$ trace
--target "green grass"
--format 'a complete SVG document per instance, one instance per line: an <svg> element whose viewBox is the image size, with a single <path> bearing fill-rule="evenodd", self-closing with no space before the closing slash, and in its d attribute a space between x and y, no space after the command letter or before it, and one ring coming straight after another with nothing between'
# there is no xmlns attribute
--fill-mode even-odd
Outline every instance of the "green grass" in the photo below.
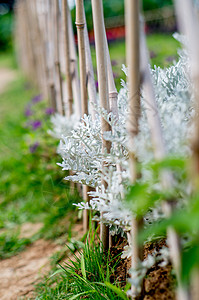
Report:
<svg viewBox="0 0 199 300"><path fill-rule="evenodd" d="M67 240L67 229L75 219L74 207L71 203L77 202L79 197L76 191L72 195L69 190L69 184L62 180L65 175L56 164L60 159L56 152L57 142L46 133L50 125L49 117L45 113L47 104L44 100L33 105L30 99L39 93L35 89L27 85L26 81L20 73L16 70L17 74L15 80L9 84L5 91L0 96L0 184L0 258L5 258L23 250L25 246L35 240L35 238L42 238L55 239L64 234L63 242ZM26 239L20 238L20 226L27 222L39 222L43 223L43 227L37 235L27 241ZM4 54L0 59L0 68L11 68L13 57L9 54ZM41 120L42 126L36 130L31 130L30 126L27 128L27 123L35 120ZM23 114L27 106L31 104L33 115L28 118ZM30 147L37 141L39 145L34 153L30 153ZM67 224L64 223L64 219L70 210L71 218L67 218Z"/></svg>
<svg viewBox="0 0 199 300"><path fill-rule="evenodd" d="M85 245L81 251L76 252L68 263L63 263L59 266L56 266L46 278L36 286L36 300L53 299L85 299L83 298L97 300L128 299L124 291L120 288L121 282L117 282L116 269L119 263L120 255L117 257L112 257L110 253L102 253L99 239L97 239L95 233L91 238L87 239ZM56 256L53 260L57 260ZM122 284L125 286L126 282Z"/></svg>
<svg viewBox="0 0 199 300"><path fill-rule="evenodd" d="M17 61L16 56L13 52L13 50L11 50L4 52L0 52L0 68L6 68L17 69Z"/></svg>
<svg viewBox="0 0 199 300"><path fill-rule="evenodd" d="M178 59L177 50L181 47L179 42L174 39L171 35L165 34L152 34L147 36L147 43L149 50L149 51L154 52L155 57L151 58L151 63L152 67L155 65L162 67L162 68L167 67L171 65L173 61Z"/></svg>
<svg viewBox="0 0 199 300"><path fill-rule="evenodd" d="M25 247L31 244L32 240L28 238L19 238L19 233L13 234L14 233L10 234L5 233L0 235L0 259L3 259L11 257L12 255L21 251L25 249Z"/></svg>

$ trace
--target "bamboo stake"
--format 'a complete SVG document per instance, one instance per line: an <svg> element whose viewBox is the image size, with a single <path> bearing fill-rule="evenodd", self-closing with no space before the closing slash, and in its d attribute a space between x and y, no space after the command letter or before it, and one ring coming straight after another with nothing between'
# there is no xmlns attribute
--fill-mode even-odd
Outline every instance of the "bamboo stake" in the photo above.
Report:
<svg viewBox="0 0 199 300"><path fill-rule="evenodd" d="M144 30L142 27L141 36L141 44L140 48L141 62L141 69L143 80L143 92L145 100L144 104L150 131L154 152L155 159L159 160L163 159L166 155L166 150L158 112L153 85L149 68L149 60L147 52L147 48L145 38ZM177 298L183 300L188 300L188 293L183 286L181 279L181 251L180 240L177 234L172 228L168 228L167 233L168 238L168 242L171 253L171 258L177 277L178 281ZM162 185L165 189L170 189L173 185L172 173L164 172L161 177ZM163 209L167 217L171 215L173 208L173 203L170 201L168 201L163 203Z"/></svg>
<svg viewBox="0 0 199 300"><path fill-rule="evenodd" d="M48 23L48 19L49 19L48 15L50 10L49 7L49 1L47 0L42 0L41 5L42 3L42 11L41 18L42 16L41 23L41 28L43 36L43 40L45 53L47 55L44 55L45 60L46 76L46 81L48 94L48 98L49 106L52 106L53 100L50 98L52 97L51 92L51 78L49 60L50 60L49 57L50 56L49 51L49 36L48 29L49 31ZM39 8L38 11L39 13Z"/></svg>
<svg viewBox="0 0 199 300"><path fill-rule="evenodd" d="M108 79L108 83L109 97L110 111L114 114L117 119L119 118L118 111L118 93L115 84L112 68L110 55L109 50L107 36L106 37L105 23L104 25L104 36L107 53L107 61ZM109 247L113 246L113 240L111 234L109 237ZM118 172L122 172L122 168L120 164L117 164L116 167ZM120 182L122 185L122 176L120 176ZM123 198L124 194L122 191L122 196Z"/></svg>
<svg viewBox="0 0 199 300"><path fill-rule="evenodd" d="M63 24L64 43L65 57L65 72L66 78L67 98L67 102L66 100L67 106L66 113L69 118L72 115L73 111L73 99L72 80L71 71L70 62L71 64L70 57L70 48L69 29L69 10L67 0L62 0L62 4ZM73 193L75 186L76 185L72 182L70 182L70 189ZM71 175L74 173L71 171L68 173Z"/></svg>
<svg viewBox="0 0 199 300"><path fill-rule="evenodd" d="M126 29L126 52L128 71L129 97L129 114L127 122L127 128L129 135L130 140L129 147L129 160L131 179L132 185L138 176L136 168L136 159L135 154L133 150L134 138L138 134L139 130L139 125L138 123L140 115L140 62L139 39L139 1L126 0L125 5ZM132 241L132 257L131 264L133 269L137 269L139 260L142 260L142 249L139 248L137 242L137 238L139 230L143 221L133 216L132 221L131 237ZM134 299L136 295L133 285L131 289L132 293L132 299Z"/></svg>
<svg viewBox="0 0 199 300"><path fill-rule="evenodd" d="M108 111L109 111L108 89L107 78L108 80L107 69L107 51L105 43L104 34L104 24L103 9L102 0L96 1L97 0L92 0L93 23L94 27L95 38L96 50L97 66L97 70L99 86L99 90L100 106ZM110 126L102 116L101 120L102 134L102 151L108 153L110 152L111 144L103 138L103 133L106 131L110 131ZM100 231L100 235L103 247L106 251L109 246L109 228L101 222ZM107 184L102 177L102 184L106 188ZM100 216L103 218L103 215Z"/></svg>
<svg viewBox="0 0 199 300"><path fill-rule="evenodd" d="M69 43L70 49L70 70L72 82L72 87L74 102L74 112L78 118L81 118L81 103L80 86L78 70L77 58L75 42L72 24L72 21L70 12L68 9L68 19L69 35L70 45ZM81 185L79 184L77 184L77 188L80 194L82 193ZM85 217L82 218L85 219Z"/></svg>
<svg viewBox="0 0 199 300"><path fill-rule="evenodd" d="M30 33L29 35L30 47L31 51L32 49L33 57L33 61L35 66L36 74L35 74L36 76L34 82L42 89L41 83L42 81L40 80L41 76L40 67L41 67L39 64L37 47L38 47L35 36L36 36L35 31L33 25L34 22L33 17L33 13L31 5L31 3L26 0L25 2L26 6L27 18L26 16L27 21L28 29Z"/></svg>
<svg viewBox="0 0 199 300"><path fill-rule="evenodd" d="M195 120L194 118L195 131L192 138L192 179L194 191L197 192L199 191L199 123L198 119L199 109L199 51L199 24L196 12L191 1L180 0L176 0L175 3L177 15L177 18L181 32L186 36L188 42L187 46L190 57L191 69L191 75L194 86L195 108ZM195 300L199 299L199 268L197 267L193 272L191 291L191 299ZM198 242L199 240L199 231L198 233Z"/></svg>
<svg viewBox="0 0 199 300"><path fill-rule="evenodd" d="M84 4L83 0L76 0L76 21L78 40L79 58L80 80L81 96L82 112L82 116L83 118L85 114L88 115L88 106L87 96L86 75L86 63L85 42L85 33L84 35L85 29L85 21ZM83 224L84 231L85 233L88 229L89 224L88 217L88 211L84 209L83 216ZM83 185L83 198L86 203L89 199L88 194L89 189L87 185Z"/></svg>
<svg viewBox="0 0 199 300"><path fill-rule="evenodd" d="M94 105L98 104L97 103L97 96L95 84L94 73L91 55L89 38L88 33L86 21L85 12L84 13L85 26L84 31L85 47L86 59L86 63L87 81L87 85L88 91L89 101L91 105L91 115L93 120L95 120L95 112Z"/></svg>
<svg viewBox="0 0 199 300"><path fill-rule="evenodd" d="M53 5L52 0L48 0L48 12L47 21L48 31L47 29L48 38L47 36L48 42L48 60L49 76L50 96L51 104L54 109L55 112L58 112L58 109L56 101L56 94L55 79L55 75L54 52L54 39L53 41L54 35L54 27L53 29L54 22L52 22L53 18Z"/></svg>
<svg viewBox="0 0 199 300"><path fill-rule="evenodd" d="M75 107L75 111L76 115L80 118L82 114L81 108L81 104L80 85L78 71L77 57L76 50L74 35L73 30L71 15L68 9L68 17L69 25L68 23L69 29L70 48L70 56L71 68L72 84L73 94Z"/></svg>
<svg viewBox="0 0 199 300"><path fill-rule="evenodd" d="M32 48L32 38L31 40L26 30L27 26L28 28L28 32L30 28L29 24L30 25L27 15L27 9L26 2L22 2L21 5L22 10L21 11L22 14L20 20L20 25L19 25L22 32L20 37L21 39L21 50L20 48L21 54L21 60L23 63L23 65L24 71L26 75L29 74L30 78L34 84L36 87L38 83L35 79L35 76L37 71L34 64L35 60L35 53ZM32 65L31 73L29 70ZM24 54L27 53L26 55Z"/></svg>
<svg viewBox="0 0 199 300"><path fill-rule="evenodd" d="M37 48L38 54L37 52L39 67L40 65L40 71L41 75L40 76L42 92L43 92L43 96L46 98L48 97L47 82L47 74L46 70L47 70L46 66L45 55L44 44L40 28L39 23L39 21L37 7L36 3L37 4L36 0L34 0L31 2L32 6L33 22L32 26L36 27L35 28L35 38L37 46Z"/></svg>
<svg viewBox="0 0 199 300"><path fill-rule="evenodd" d="M54 52L55 57L54 60L55 58L54 64L55 62L55 67L56 93L56 99L57 103L58 111L60 114L64 115L64 109L63 96L62 81L60 64L59 51L59 8L59 0L55 0L54 5L54 40L55 54Z"/></svg>
<svg viewBox="0 0 199 300"><path fill-rule="evenodd" d="M41 37L42 57L43 57L45 73L45 82L46 96L48 99L48 104L50 105L52 104L52 100L50 99L51 95L51 87L50 89L51 82L50 78L49 59L49 45L48 36L49 38L48 31L48 0L41 0L38 2L37 9L37 14L39 29L39 34Z"/></svg>
<svg viewBox="0 0 199 300"><path fill-rule="evenodd" d="M68 11L68 7L67 0L62 0L62 5L63 21L64 37L65 55L66 70L65 73L66 77L67 93L68 114L68 116L72 115L72 106L73 100L72 83L70 67L70 52L69 41L68 18L69 13Z"/></svg>
<svg viewBox="0 0 199 300"><path fill-rule="evenodd" d="M17 6L16 12L15 10L16 18L17 28L15 27L17 31L16 34L17 39L18 53L20 61L20 64L23 70L24 74L27 74L29 66L34 64L34 54L32 51L31 43L30 39L24 29L28 26L28 30L29 29L29 25L27 15L27 11L26 2L24 2L20 1ZM33 67L32 71L30 74L30 78L33 79L34 77L35 68ZM26 53L29 50L28 55L22 55L22 53ZM36 86L37 82L35 82ZM23 40L22 38L23 35Z"/></svg>
<svg viewBox="0 0 199 300"><path fill-rule="evenodd" d="M87 97L86 78L86 60L85 49L84 30L85 23L84 14L84 7L83 0L76 0L76 22L78 41L79 56L80 76L81 98L82 104L82 114L84 117L84 114L88 115L88 106Z"/></svg>
<svg viewBox="0 0 199 300"><path fill-rule="evenodd" d="M109 50L108 44L105 27L105 23L104 26L104 36L106 48L107 54L107 61L108 79L108 83L109 97L110 109L117 118L118 116L118 108L117 104L118 98L118 93L116 88L114 79L113 74L111 62Z"/></svg>

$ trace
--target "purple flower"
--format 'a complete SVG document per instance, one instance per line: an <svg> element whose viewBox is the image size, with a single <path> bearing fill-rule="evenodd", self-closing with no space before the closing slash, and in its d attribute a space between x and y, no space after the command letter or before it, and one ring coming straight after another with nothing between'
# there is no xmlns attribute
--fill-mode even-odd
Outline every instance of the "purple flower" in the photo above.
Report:
<svg viewBox="0 0 199 300"><path fill-rule="evenodd" d="M38 95L32 98L32 103L34 103L34 104L39 102L42 101L42 95L40 95L42 94Z"/></svg>
<svg viewBox="0 0 199 300"><path fill-rule="evenodd" d="M39 145L39 143L37 142L33 143L35 144L30 145L29 149L30 153L34 153L37 149Z"/></svg>
<svg viewBox="0 0 199 300"><path fill-rule="evenodd" d="M46 108L46 112L45 110L46 115L52 115L54 113L54 109L51 107Z"/></svg>
<svg viewBox="0 0 199 300"><path fill-rule="evenodd" d="M28 117L32 115L33 113L31 109L29 108L31 107L27 107L25 111L25 116Z"/></svg>
<svg viewBox="0 0 199 300"><path fill-rule="evenodd" d="M36 130L41 127L42 123L40 122L42 121L36 120L34 121L33 121L31 125L32 125L32 129L35 130Z"/></svg>
<svg viewBox="0 0 199 300"><path fill-rule="evenodd" d="M117 61L115 60L111 60L111 62L112 66L116 66L117 65Z"/></svg>

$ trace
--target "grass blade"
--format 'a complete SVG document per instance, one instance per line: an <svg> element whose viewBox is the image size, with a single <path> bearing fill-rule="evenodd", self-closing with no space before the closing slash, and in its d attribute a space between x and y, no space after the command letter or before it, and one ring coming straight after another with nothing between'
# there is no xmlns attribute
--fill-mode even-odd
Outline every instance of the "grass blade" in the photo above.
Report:
<svg viewBox="0 0 199 300"><path fill-rule="evenodd" d="M86 279L86 275L85 264L84 256L82 253L81 260L81 271L84 279Z"/></svg>

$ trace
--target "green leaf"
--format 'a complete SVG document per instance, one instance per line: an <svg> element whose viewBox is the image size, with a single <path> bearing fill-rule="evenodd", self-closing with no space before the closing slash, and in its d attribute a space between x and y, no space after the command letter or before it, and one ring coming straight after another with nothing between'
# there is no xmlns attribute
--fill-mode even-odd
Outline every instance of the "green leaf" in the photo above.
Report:
<svg viewBox="0 0 199 300"><path fill-rule="evenodd" d="M131 186L129 192L126 197L126 200L129 206L133 212L140 216L144 215L148 210L148 209L154 205L154 203L162 198L162 196L159 192L151 190L151 188L149 184L137 182L137 183Z"/></svg>
<svg viewBox="0 0 199 300"><path fill-rule="evenodd" d="M86 275L85 264L84 256L82 253L81 260L81 271L84 279L86 279Z"/></svg>
<svg viewBox="0 0 199 300"><path fill-rule="evenodd" d="M90 291L86 291L73 296L69 298L69 300L73 300L78 298L80 296L88 294L87 295L90 293L94 293L97 291L93 290L88 290Z"/></svg>
<svg viewBox="0 0 199 300"><path fill-rule="evenodd" d="M166 157L166 158L160 161L157 161L149 164L154 171L159 172L163 169L167 169L178 170L184 171L186 169L186 165L187 163L185 159L180 157L175 157L169 156L171 157Z"/></svg>
<svg viewBox="0 0 199 300"><path fill-rule="evenodd" d="M126 294L127 293L125 293L119 288L108 282L105 282L105 285L114 292L120 297L125 300L128 300L128 298Z"/></svg>
<svg viewBox="0 0 199 300"><path fill-rule="evenodd" d="M57 270L46 279L49 280L56 275L60 273L63 273L63 270L61 269L59 269Z"/></svg>
<svg viewBox="0 0 199 300"><path fill-rule="evenodd" d="M198 267L199 263L199 247L196 240L196 244L191 245L189 248L184 250L182 256L182 281L185 283L183 284L188 284L191 273L194 268L194 267Z"/></svg>

